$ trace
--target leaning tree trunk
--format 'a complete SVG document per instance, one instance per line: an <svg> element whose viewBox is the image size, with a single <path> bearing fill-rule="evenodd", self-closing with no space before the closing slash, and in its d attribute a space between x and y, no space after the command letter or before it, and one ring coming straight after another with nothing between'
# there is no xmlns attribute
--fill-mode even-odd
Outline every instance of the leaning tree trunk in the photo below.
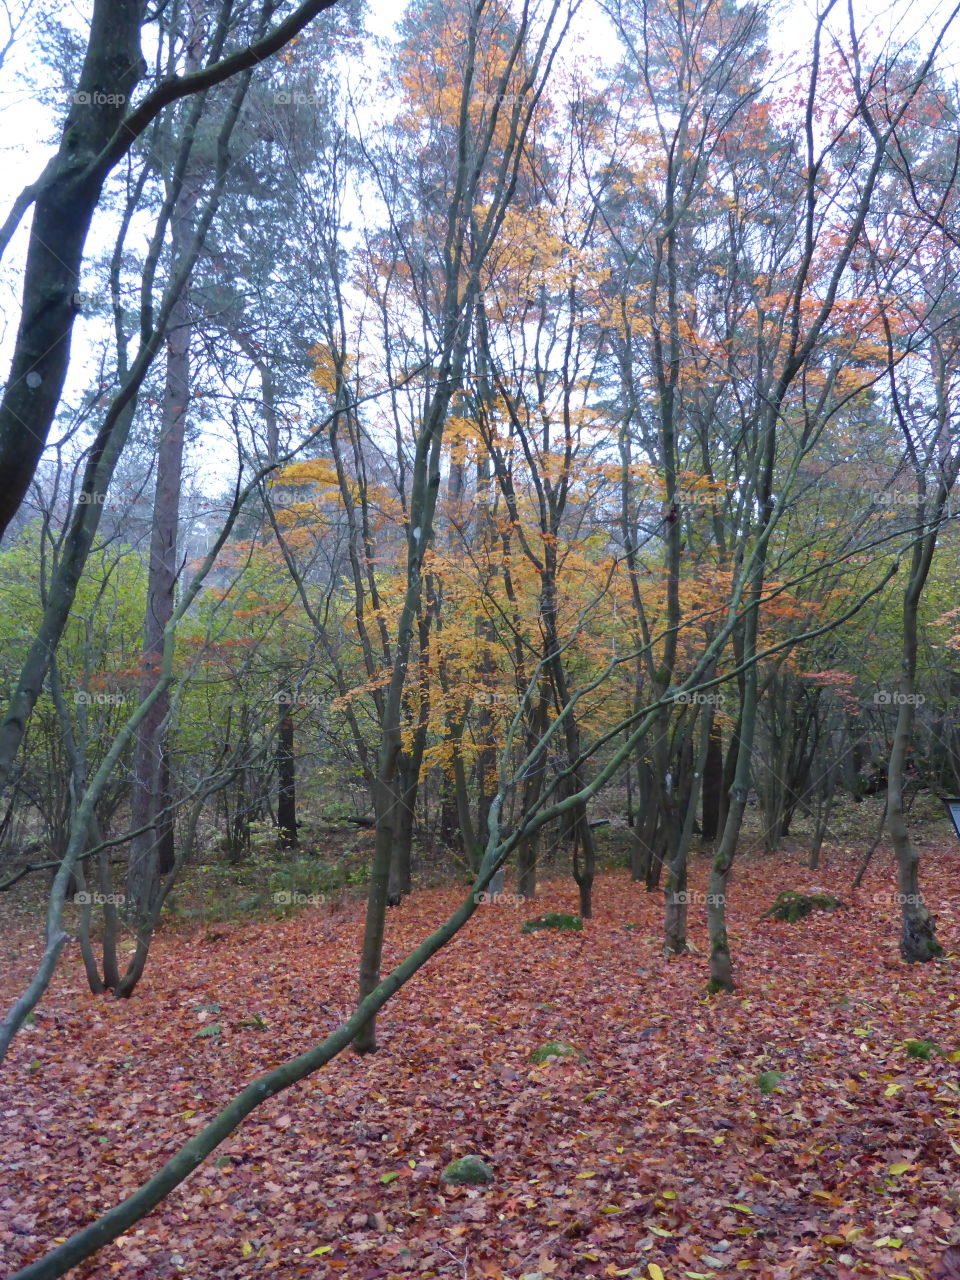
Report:
<svg viewBox="0 0 960 1280"><path fill-rule="evenodd" d="M140 48L140 30L143 19L143 0L95 0L86 55L58 151L40 179L27 251L20 321L8 379L0 406L0 536L12 519L26 493L46 443L66 377L74 319L78 312L76 297L87 234L110 166L100 161L127 111L127 104L145 68Z"/></svg>

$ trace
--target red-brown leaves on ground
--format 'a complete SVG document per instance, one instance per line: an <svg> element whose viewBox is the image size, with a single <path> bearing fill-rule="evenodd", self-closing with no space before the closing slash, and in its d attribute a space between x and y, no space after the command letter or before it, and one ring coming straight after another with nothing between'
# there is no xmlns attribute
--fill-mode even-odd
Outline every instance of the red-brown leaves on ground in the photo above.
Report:
<svg viewBox="0 0 960 1280"><path fill-rule="evenodd" d="M520 1277L805 1277L957 1280L960 1231L960 1043L956 853L925 851L925 881L948 955L943 962L906 968L898 959L895 884L879 864L862 891L847 892L851 867L836 853L816 879L852 907L793 925L758 919L780 888L808 886L811 874L779 859L744 862L736 869L728 912L739 986L735 994L705 999L707 970L702 912L690 908L694 955L666 960L660 950L661 899L616 874L598 881L596 914L581 933L519 933L524 916L573 906L572 884L550 883L527 913L507 904L483 907L460 936L380 1016L381 1052L365 1059L345 1053L322 1073L266 1105L148 1219L77 1271L87 1277L341 1277L375 1280L413 1276L516 1280ZM220 936L172 931L158 937L147 978L130 1002L86 995L77 954L71 951L51 994L15 1044L0 1084L0 1250L5 1272L37 1255L130 1192L255 1074L301 1051L335 1026L354 996L361 907L336 916L320 910L281 922L220 926ZM453 906L454 891L418 893L389 918L388 961L396 960ZM442 1186L438 1175L451 1158L479 1154L496 1172L488 1188ZM21 951L3 978L5 999L15 992L37 940L19 927L4 949ZM585 1054L531 1065L530 1050L554 1039ZM934 1042L928 1059L908 1056L906 1040Z"/></svg>

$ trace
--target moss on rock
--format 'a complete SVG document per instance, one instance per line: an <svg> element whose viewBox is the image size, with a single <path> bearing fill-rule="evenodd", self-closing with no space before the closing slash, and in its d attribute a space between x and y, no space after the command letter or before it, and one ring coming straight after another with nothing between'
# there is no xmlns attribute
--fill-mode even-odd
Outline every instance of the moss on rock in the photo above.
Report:
<svg viewBox="0 0 960 1280"><path fill-rule="evenodd" d="M536 918L525 922L521 928L521 932L526 934L541 929L582 931L583 923L581 917L569 914L556 912L547 912Z"/></svg>
<svg viewBox="0 0 960 1280"><path fill-rule="evenodd" d="M483 1160L474 1155L468 1155L452 1161L445 1167L440 1176L440 1181L456 1185L483 1185L491 1183L494 1177L492 1170Z"/></svg>
<svg viewBox="0 0 960 1280"><path fill-rule="evenodd" d="M581 1061L585 1061L585 1055L574 1046L563 1042L556 1042L552 1041L536 1048L529 1055L529 1062L539 1064L545 1061L550 1057L578 1057Z"/></svg>
<svg viewBox="0 0 960 1280"><path fill-rule="evenodd" d="M792 890L783 890L777 897L773 905L760 918L771 918L792 923L804 918L816 910L831 911L846 907L843 902L830 894L817 891L805 894Z"/></svg>

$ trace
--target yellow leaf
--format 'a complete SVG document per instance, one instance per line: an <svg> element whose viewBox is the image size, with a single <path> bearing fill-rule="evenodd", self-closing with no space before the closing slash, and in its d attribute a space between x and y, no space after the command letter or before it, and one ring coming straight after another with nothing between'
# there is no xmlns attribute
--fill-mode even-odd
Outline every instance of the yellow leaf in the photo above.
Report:
<svg viewBox="0 0 960 1280"><path fill-rule="evenodd" d="M306 1255L308 1257L313 1257L322 1255L333 1251L333 1246L329 1245L324 1245L316 1248Z"/></svg>
<svg viewBox="0 0 960 1280"><path fill-rule="evenodd" d="M245 1257L249 1257L253 1252L253 1245L248 1241L243 1241L241 1247L242 1255Z"/></svg>
<svg viewBox="0 0 960 1280"><path fill-rule="evenodd" d="M888 1168L888 1173L895 1176L899 1176L908 1171L912 1166L912 1164L908 1162L892 1163Z"/></svg>
<svg viewBox="0 0 960 1280"><path fill-rule="evenodd" d="M663 1271L656 1263L648 1263L648 1273L651 1280L665 1280Z"/></svg>
<svg viewBox="0 0 960 1280"><path fill-rule="evenodd" d="M884 1097L889 1098L893 1096L905 1086L901 1084L890 1083L884 1091Z"/></svg>

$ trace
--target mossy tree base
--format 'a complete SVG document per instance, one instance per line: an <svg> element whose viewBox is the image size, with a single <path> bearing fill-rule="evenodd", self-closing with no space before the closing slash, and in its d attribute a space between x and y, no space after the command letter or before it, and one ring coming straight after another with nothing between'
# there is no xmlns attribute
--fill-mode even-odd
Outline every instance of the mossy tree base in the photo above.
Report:
<svg viewBox="0 0 960 1280"><path fill-rule="evenodd" d="M935 937L935 927L931 916L924 910L920 915L904 916L901 934L900 953L903 960L907 963L926 963L944 955L944 950Z"/></svg>

